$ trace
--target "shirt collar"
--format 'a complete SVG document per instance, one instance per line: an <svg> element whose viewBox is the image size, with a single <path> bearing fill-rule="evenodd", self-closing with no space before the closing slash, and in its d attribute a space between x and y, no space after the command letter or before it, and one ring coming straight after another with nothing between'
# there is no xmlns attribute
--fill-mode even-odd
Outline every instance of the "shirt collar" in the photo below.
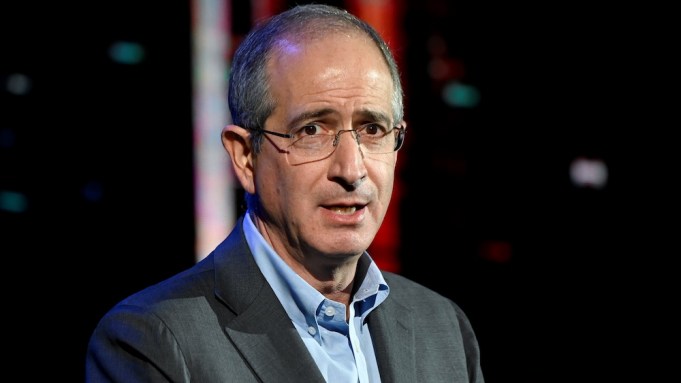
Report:
<svg viewBox="0 0 681 383"><path fill-rule="evenodd" d="M316 312L326 298L298 275L281 259L261 235L251 218L251 213L247 212L243 221L243 227L246 239L256 262L265 277L294 323L300 326L317 326L316 319ZM357 268L352 301L366 301L368 297L378 294L377 300L369 300L374 303L370 305L362 305L360 315L365 316L386 298L389 289L379 269L366 251L360 258Z"/></svg>

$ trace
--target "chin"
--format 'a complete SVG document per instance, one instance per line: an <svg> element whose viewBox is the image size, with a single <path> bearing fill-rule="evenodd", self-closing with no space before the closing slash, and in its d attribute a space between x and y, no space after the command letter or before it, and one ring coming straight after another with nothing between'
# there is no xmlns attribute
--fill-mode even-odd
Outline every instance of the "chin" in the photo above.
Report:
<svg viewBox="0 0 681 383"><path fill-rule="evenodd" d="M323 252L330 254L337 254L340 256L354 256L358 255L362 253L367 249L371 242L352 240L345 240L347 241L338 242L331 245L327 247L328 250Z"/></svg>

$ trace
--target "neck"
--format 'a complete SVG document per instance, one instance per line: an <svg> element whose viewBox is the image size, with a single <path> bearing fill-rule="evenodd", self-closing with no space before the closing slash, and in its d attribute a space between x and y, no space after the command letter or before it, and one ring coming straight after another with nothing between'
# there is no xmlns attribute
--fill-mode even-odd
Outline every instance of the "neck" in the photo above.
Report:
<svg viewBox="0 0 681 383"><path fill-rule="evenodd" d="M280 241L276 240L277 236L272 236L266 224L256 216L251 216L266 241L270 244L277 254L293 271L314 288L327 298L348 306L351 298L354 280L358 262L362 254L354 255L326 254L316 252L312 250L305 253L300 249L291 248Z"/></svg>

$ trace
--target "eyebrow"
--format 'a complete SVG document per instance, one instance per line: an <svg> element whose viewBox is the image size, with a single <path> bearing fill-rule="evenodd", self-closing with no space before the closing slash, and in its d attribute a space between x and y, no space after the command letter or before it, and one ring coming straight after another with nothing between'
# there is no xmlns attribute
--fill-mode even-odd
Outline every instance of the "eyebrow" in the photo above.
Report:
<svg viewBox="0 0 681 383"><path fill-rule="evenodd" d="M287 125L289 130L290 129L297 127L305 121L315 119L338 113L336 110L329 108L324 108L322 109L301 113L291 120ZM353 113L353 118L359 116L366 120L381 122L387 126L390 125L391 118L387 114L373 110L363 109Z"/></svg>

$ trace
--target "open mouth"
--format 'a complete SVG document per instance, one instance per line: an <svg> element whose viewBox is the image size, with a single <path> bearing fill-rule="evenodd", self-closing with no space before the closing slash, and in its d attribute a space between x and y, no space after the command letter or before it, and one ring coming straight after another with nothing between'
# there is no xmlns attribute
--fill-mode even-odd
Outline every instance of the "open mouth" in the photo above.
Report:
<svg viewBox="0 0 681 383"><path fill-rule="evenodd" d="M328 208L328 209L338 214L343 214L347 215L355 213L357 210L362 208L362 206L332 206Z"/></svg>

